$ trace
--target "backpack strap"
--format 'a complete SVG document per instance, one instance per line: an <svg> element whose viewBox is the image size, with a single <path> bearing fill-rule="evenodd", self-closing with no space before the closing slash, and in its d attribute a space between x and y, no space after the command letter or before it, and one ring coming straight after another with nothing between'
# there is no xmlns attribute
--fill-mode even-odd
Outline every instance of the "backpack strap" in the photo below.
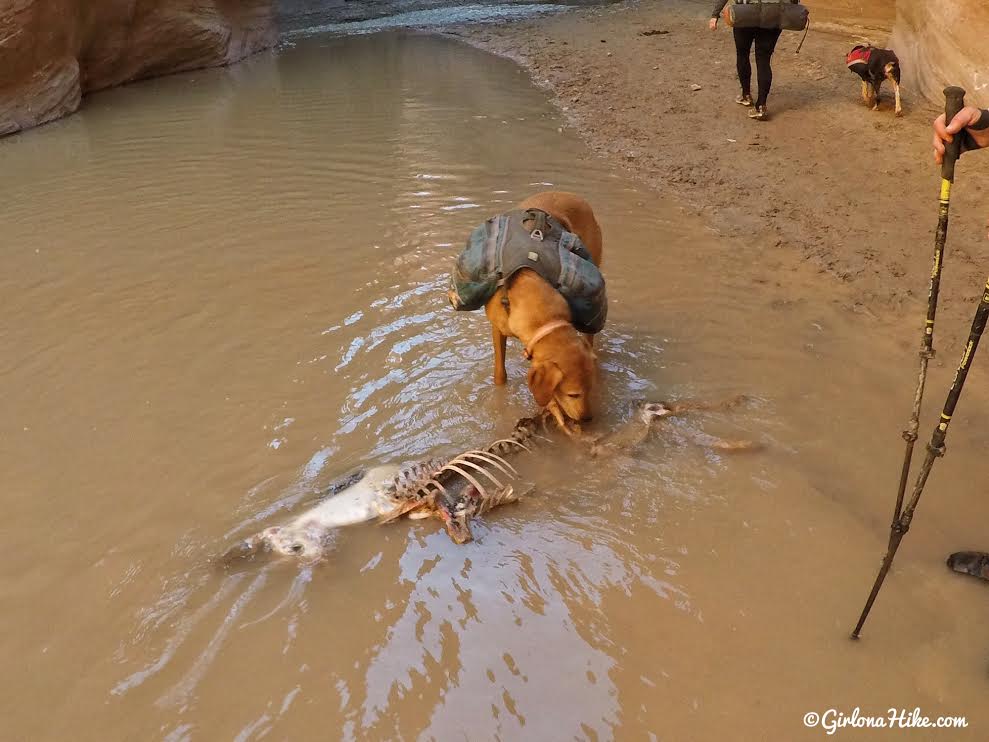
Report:
<svg viewBox="0 0 989 742"><path fill-rule="evenodd" d="M531 224L530 237L541 242L549 232L551 228L549 221L549 216L547 212L535 208L531 208L525 211L522 220L523 226L529 230Z"/></svg>

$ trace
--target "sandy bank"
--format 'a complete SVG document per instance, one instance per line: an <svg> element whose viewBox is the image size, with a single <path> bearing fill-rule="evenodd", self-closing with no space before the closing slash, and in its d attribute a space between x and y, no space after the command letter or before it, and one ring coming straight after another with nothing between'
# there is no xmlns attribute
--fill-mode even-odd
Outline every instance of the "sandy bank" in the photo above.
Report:
<svg viewBox="0 0 989 742"><path fill-rule="evenodd" d="M776 56L770 122L754 122L732 101L737 92L732 42L727 30L707 31L708 2L692 2L673 7L666 4L630 4L588 10L502 26L453 30L471 44L517 60L555 97L555 101L593 149L691 211L700 213L724 236L736 239L757 261L778 250L791 251L852 289L854 309L870 315L902 318L907 328L920 322L920 301L926 299L939 178L930 156L930 122L937 111L910 90L905 90L906 117L895 119L888 100L880 112L871 112L860 103L858 78L846 71L843 55L864 36L834 31L812 31L800 56L794 54L800 35L785 33ZM961 163L955 195L943 301L942 339L957 339L986 278L985 219L989 206L984 174L989 168L989 156L970 155ZM885 43L892 12L871 15L876 24L870 41ZM848 15L834 11L833 23L848 23Z"/></svg>

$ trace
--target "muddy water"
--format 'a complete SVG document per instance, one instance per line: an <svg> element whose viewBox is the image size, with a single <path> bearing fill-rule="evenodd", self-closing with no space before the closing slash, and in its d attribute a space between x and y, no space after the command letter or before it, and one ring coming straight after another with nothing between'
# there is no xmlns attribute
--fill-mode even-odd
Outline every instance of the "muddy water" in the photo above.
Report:
<svg viewBox="0 0 989 742"><path fill-rule="evenodd" d="M351 0L280 0L276 3L280 30L288 36L307 35L328 26L332 28L340 24L346 32L357 33L384 28L428 28L443 24L493 21L532 15L564 8L611 4L622 0L513 0L509 3L502 0L474 0L470 2L459 2L455 0L380 0L356 3Z"/></svg>
<svg viewBox="0 0 989 742"><path fill-rule="evenodd" d="M897 436L912 393L914 322L894 327L848 311L855 298L767 246L732 243L622 179L609 163L591 159L514 65L440 38L381 35L346 39L314 38L240 67L160 80L95 96L79 116L0 143L3 321L0 325L2 612L0 697L5 739L596 738L702 740L821 739L801 723L806 711L904 708L969 717L967 731L903 733L915 739L985 739L988 586L947 573L942 558L957 548L987 548L985 400L975 391L955 424L951 453L939 469L862 643L846 640L882 549L900 447ZM335 535L330 560L311 569L280 562L223 573L208 561L240 535L280 520L353 465L452 450L489 439L531 408L518 347L511 355L509 388L492 388L488 329L481 315L454 315L444 303L444 273L473 225L549 184L587 194L603 221L611 314L600 344L603 428L620 420L637 397L713 399L743 391L757 400L746 409L670 422L636 457L591 465L564 450L527 470L540 486L522 503L487 516L473 544L457 548L432 522L350 528ZM766 451L732 458L690 443L700 433L755 437ZM947 371L937 368L931 389L943 389Z"/></svg>

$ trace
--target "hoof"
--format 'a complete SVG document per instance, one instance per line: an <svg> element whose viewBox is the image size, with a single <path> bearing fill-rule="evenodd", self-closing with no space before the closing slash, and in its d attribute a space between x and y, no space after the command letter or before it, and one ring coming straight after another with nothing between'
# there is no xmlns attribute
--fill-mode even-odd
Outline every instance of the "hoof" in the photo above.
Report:
<svg viewBox="0 0 989 742"><path fill-rule="evenodd" d="M252 559L268 550L268 546L266 542L260 535L257 535L239 542L234 545L221 555L217 560L220 565L227 566L231 566L241 561Z"/></svg>
<svg viewBox="0 0 989 742"><path fill-rule="evenodd" d="M647 424L651 423L654 420L671 415L673 411L662 402L648 402L642 404L639 410L640 419Z"/></svg>

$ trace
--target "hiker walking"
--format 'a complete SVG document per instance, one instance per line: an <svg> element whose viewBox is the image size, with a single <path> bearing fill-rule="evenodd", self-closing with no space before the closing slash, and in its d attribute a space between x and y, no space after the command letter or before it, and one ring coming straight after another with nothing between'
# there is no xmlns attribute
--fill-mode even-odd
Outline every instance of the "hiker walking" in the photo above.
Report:
<svg viewBox="0 0 989 742"><path fill-rule="evenodd" d="M758 85L758 95L753 108L749 113L749 117L758 120L768 119L767 102L773 79L771 60L781 33L782 28L734 27L733 33L736 50L737 73L741 87L741 94L735 98L735 102L743 106L752 107L751 84L752 71L750 57L751 51L754 43ZM713 31L717 28L719 18L726 5L736 0L716 0L708 27Z"/></svg>

